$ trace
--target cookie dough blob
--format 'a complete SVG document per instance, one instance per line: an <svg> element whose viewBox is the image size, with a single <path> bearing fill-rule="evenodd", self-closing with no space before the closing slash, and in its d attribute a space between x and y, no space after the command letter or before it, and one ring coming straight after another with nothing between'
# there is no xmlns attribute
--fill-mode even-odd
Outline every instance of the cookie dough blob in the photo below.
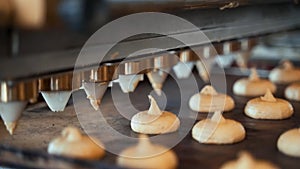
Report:
<svg viewBox="0 0 300 169"><path fill-rule="evenodd" d="M300 70L299 68L295 68L291 62L286 60L286 61L283 62L281 66L275 68L270 72L269 77L270 80L275 83L282 84L288 84L293 82L300 81Z"/></svg>
<svg viewBox="0 0 300 169"><path fill-rule="evenodd" d="M176 115L170 112L165 111L161 111L153 97L149 95L150 103L151 104L149 110L143 111L136 114L132 117L131 122L131 126L132 130L139 133L148 134L158 134L169 133L177 131L180 125L180 121Z"/></svg>
<svg viewBox="0 0 300 169"><path fill-rule="evenodd" d="M300 128L294 128L296 129L291 129L283 133L279 138L277 142L277 146L280 152L281 152L286 155L294 157L300 157Z"/></svg>
<svg viewBox="0 0 300 169"><path fill-rule="evenodd" d="M225 94L219 93L217 93L215 89L211 86L209 85L205 85L207 86L203 87L200 93L197 93L190 98L189 103L189 107L193 110L199 112L206 112L225 111L229 111L233 109L235 105L234 100L229 96Z"/></svg>
<svg viewBox="0 0 300 169"><path fill-rule="evenodd" d="M89 136L83 135L81 133L78 128L72 127L66 127L62 132L60 137L58 137L51 141L48 146L48 153L58 155L82 159L99 159L103 157L105 153L104 149L102 148L103 144L99 141L95 139L90 138Z"/></svg>
<svg viewBox="0 0 300 169"><path fill-rule="evenodd" d="M296 82L294 83L293 83L286 88L285 91L285 96L286 98L291 100L300 101L300 82Z"/></svg>
<svg viewBox="0 0 300 169"><path fill-rule="evenodd" d="M261 79L258 75L256 69L252 68L251 71L249 78L243 78L236 81L233 86L233 91L235 95L246 96L251 96L251 97L264 95L266 91L268 89L270 89L272 93L275 93L276 91L276 87L273 83L268 80L264 79Z"/></svg>
<svg viewBox="0 0 300 169"><path fill-rule="evenodd" d="M153 144L149 141L148 137L144 135L141 135L139 139L139 143L136 145L128 148L122 151L119 156L117 160L117 164L122 167L132 168L147 169L174 169L176 168L178 164L178 160L176 155L173 151L168 149L168 148L161 146L162 145Z"/></svg>
<svg viewBox="0 0 300 169"><path fill-rule="evenodd" d="M236 143L241 141L245 138L245 134L246 134L245 130L241 123L238 122L230 119L225 119L220 111L216 111L211 118L208 118L204 120L202 120L195 124L192 130L192 137L197 141L201 143L208 144L231 144Z"/></svg>
<svg viewBox="0 0 300 169"><path fill-rule="evenodd" d="M2 119L3 120L7 130L11 135L13 134L16 127L19 119L27 104L27 102L25 101L13 101L11 102L0 102L0 115Z"/></svg>
<svg viewBox="0 0 300 169"><path fill-rule="evenodd" d="M271 163L266 161L260 160L258 160L254 158L247 152L243 152L239 153L239 156L237 160L226 162L226 163L222 165L220 169L278 169L278 167Z"/></svg>
<svg viewBox="0 0 300 169"><path fill-rule="evenodd" d="M263 97L254 98L254 99L248 101L245 107L245 114L250 117L256 119L267 119L276 120L289 118L293 113L293 108L291 104L287 101L282 99L276 98L273 96L270 90L267 90L267 91Z"/></svg>

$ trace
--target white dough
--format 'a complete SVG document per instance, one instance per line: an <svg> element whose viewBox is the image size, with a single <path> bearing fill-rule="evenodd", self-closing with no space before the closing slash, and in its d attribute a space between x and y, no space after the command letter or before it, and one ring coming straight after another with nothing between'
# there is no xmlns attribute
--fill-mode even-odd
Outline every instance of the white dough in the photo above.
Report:
<svg viewBox="0 0 300 169"><path fill-rule="evenodd" d="M165 81L169 73L170 69L169 68L167 69L162 70L158 69L154 70L148 73L147 72L147 76L152 86L152 87L158 95L161 95L163 84Z"/></svg>
<svg viewBox="0 0 300 169"><path fill-rule="evenodd" d="M135 75L136 74L132 75L119 75L119 77L118 81L121 88L124 93L126 93L133 92L137 86L140 81L143 80L143 74L139 75Z"/></svg>
<svg viewBox="0 0 300 169"><path fill-rule="evenodd" d="M189 77L192 72L193 66L194 68L194 63L192 62L178 62L174 67L173 65L173 70L175 73L177 78L180 79L185 79Z"/></svg>
<svg viewBox="0 0 300 169"><path fill-rule="evenodd" d="M14 102L10 102L4 103L5 102L0 102L0 112L1 118L2 118L7 129L11 135L12 135L14 131L16 126L17 126L17 122L25 108L27 104L27 102L25 101L12 101Z"/></svg>
<svg viewBox="0 0 300 169"><path fill-rule="evenodd" d="M147 136L141 135L139 139L139 143L136 145L128 148L122 151L119 156L117 160L117 164L122 167L130 168L149 169L174 169L178 166L178 161L175 153L167 148L159 145L153 144L150 142Z"/></svg>
<svg viewBox="0 0 300 169"><path fill-rule="evenodd" d="M85 91L87 95L87 97L90 101L91 104L95 110L98 110L101 102L101 100L108 86L108 83L104 83L90 82L83 82L82 86Z"/></svg>
<svg viewBox="0 0 300 169"><path fill-rule="evenodd" d="M47 104L51 110L51 111L56 112L64 111L66 104L67 104L70 97L72 93L72 91L41 91L41 93Z"/></svg>

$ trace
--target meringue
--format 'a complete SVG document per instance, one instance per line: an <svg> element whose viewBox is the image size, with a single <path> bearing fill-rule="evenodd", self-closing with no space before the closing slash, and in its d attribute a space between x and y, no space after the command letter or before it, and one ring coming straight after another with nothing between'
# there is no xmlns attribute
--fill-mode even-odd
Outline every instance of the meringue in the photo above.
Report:
<svg viewBox="0 0 300 169"><path fill-rule="evenodd" d="M2 119L3 120L7 130L12 136L17 125L17 123L23 112L27 104L27 102L25 101L11 101L13 102L9 102L3 103L5 102L0 102L0 115Z"/></svg>
<svg viewBox="0 0 300 169"><path fill-rule="evenodd" d="M64 111L65 108L67 104L72 93L72 91L41 91L41 93L44 99L51 110L51 111L56 112Z"/></svg>
<svg viewBox="0 0 300 169"><path fill-rule="evenodd" d="M122 167L132 168L147 169L172 169L176 168L178 164L178 160L176 154L171 150L167 148L160 145L152 144L149 140L149 138L145 135L140 135L139 142L136 146L133 146L126 149L121 152L117 160L117 164Z"/></svg>
<svg viewBox="0 0 300 169"><path fill-rule="evenodd" d="M53 154L76 158L85 159L99 159L103 157L105 153L104 148L103 150L103 145L101 142L91 138L88 136L82 135L78 129L74 127L66 127L62 132L60 137L56 138L50 142L48 148L48 152L49 154Z"/></svg>
<svg viewBox="0 0 300 169"><path fill-rule="evenodd" d="M139 82L143 80L143 74L139 75L134 74L132 75L119 75L119 77L118 81L122 91L125 93L133 92L136 88Z"/></svg>
<svg viewBox="0 0 300 169"><path fill-rule="evenodd" d="M295 129L291 129L285 132L281 135L280 136L277 142L277 146L280 152L281 152L286 155L294 157L300 157L300 128L293 128Z"/></svg>
<svg viewBox="0 0 300 169"><path fill-rule="evenodd" d="M275 83L282 84L286 84L298 81L300 81L300 69L294 67L292 63L291 62L286 60L286 61L283 62L281 66L275 68L270 72L269 77L270 80Z"/></svg>
<svg viewBox="0 0 300 169"><path fill-rule="evenodd" d="M269 88L263 97L255 98L247 102L246 106L244 110L246 115L252 118L257 119L284 119L289 117L292 116L293 112L293 108L291 104L287 101L282 99L276 98L272 95L271 90L270 92Z"/></svg>
<svg viewBox="0 0 300 169"><path fill-rule="evenodd" d="M161 111L153 97L149 95L148 97L149 97L151 104L149 110L143 111L136 114L132 117L131 122L131 126L132 130L139 133L150 134L160 134L173 132L177 131L180 125L180 121L176 115L170 112L165 111Z"/></svg>
<svg viewBox="0 0 300 169"><path fill-rule="evenodd" d="M278 167L271 163L266 161L261 160L257 160L252 157L248 152L243 152L239 153L239 156L237 160L233 161L226 162L226 163L222 165L220 169L256 169L278 169Z"/></svg>
<svg viewBox="0 0 300 169"><path fill-rule="evenodd" d="M90 101L90 103L96 111L97 109L98 111L101 100L109 84L104 82L105 83L91 82L84 82L83 81L82 86L87 95L87 97Z"/></svg>
<svg viewBox="0 0 300 169"><path fill-rule="evenodd" d="M229 96L225 94L217 93L215 89L211 86L209 85L205 85L207 86L203 87L200 93L197 93L190 98L189 103L189 107L193 110L199 112L206 112L225 111L229 111L233 109L235 105L234 100Z"/></svg>
<svg viewBox="0 0 300 169"><path fill-rule="evenodd" d="M189 77L191 75L192 71L193 68L195 63L193 62L178 62L174 67L173 65L173 70L176 75L177 78L180 79L185 79Z"/></svg>
<svg viewBox="0 0 300 169"><path fill-rule="evenodd" d="M4 126L5 124L6 128L10 135L13 135L15 129L17 125L17 122L16 121L12 122L5 122L4 120Z"/></svg>
<svg viewBox="0 0 300 169"><path fill-rule="evenodd" d="M300 101L300 82L297 82L293 83L286 88L285 91L285 97L291 100Z"/></svg>
<svg viewBox="0 0 300 169"><path fill-rule="evenodd" d="M212 117L204 120L202 120L195 124L192 130L192 137L197 141L201 143L208 144L231 144L236 143L241 141L245 138L245 134L246 134L245 130L241 123L238 122L230 119L225 119L220 111L218 111L214 113Z"/></svg>
<svg viewBox="0 0 300 169"><path fill-rule="evenodd" d="M159 96L161 95L162 91L163 84L165 81L167 77L170 70L169 67L168 69L160 70L161 69L156 69L148 73L147 72L147 76L152 86L152 87Z"/></svg>
<svg viewBox="0 0 300 169"><path fill-rule="evenodd" d="M234 83L233 90L234 94L242 96L259 96L265 94L266 90L269 89L270 89L272 93L275 93L276 89L276 86L271 82L269 80L261 79L260 78L257 73L255 68L251 69L251 73L249 77L250 78L243 78L238 80Z"/></svg>
<svg viewBox="0 0 300 169"><path fill-rule="evenodd" d="M203 65L205 64L201 61L197 61L196 63L196 67L198 71L198 73L201 78L204 82L209 82L209 73L211 65L207 64L208 65Z"/></svg>

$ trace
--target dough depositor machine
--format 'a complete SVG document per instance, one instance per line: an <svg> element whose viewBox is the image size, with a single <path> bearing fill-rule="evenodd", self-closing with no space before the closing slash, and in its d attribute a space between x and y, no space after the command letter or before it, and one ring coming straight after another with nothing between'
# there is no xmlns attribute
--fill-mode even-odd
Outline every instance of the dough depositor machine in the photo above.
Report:
<svg viewBox="0 0 300 169"><path fill-rule="evenodd" d="M140 82L147 78L150 82L153 89L158 95L162 94L164 84L170 71L173 71L178 79L188 78L196 66L199 76L206 83L209 79L210 68L203 66L203 61L210 63L211 67L216 65L227 67L234 65L242 69L247 68L253 47L270 42L271 37L284 36L291 32L296 34L300 26L300 9L297 1L281 0L269 1L243 0L229 1L225 0L207 1L200 0L190 1L158 1L154 0L139 2L131 0L119 1L71 1L65 0L35 2L30 0L31 6L41 13L33 13L32 16L37 16L34 21L30 22L32 18L22 18L20 14L16 14L16 10L0 10L1 17L0 46L0 115L11 135L14 129L24 126L15 122L23 123L22 113L45 101L49 108L43 111L64 112L67 105L72 106L70 98L76 92L84 91L90 102L90 106L96 110L101 106L103 94L112 86L119 85L123 93L134 93ZM175 32L163 32L167 34L174 34L185 39L185 44L170 40L167 36L152 34L139 35L123 40L113 47L105 56L101 63L89 62L81 63L78 69L74 70L77 59L85 42L97 29L115 19L130 14L139 12L165 12L182 18L192 23L207 36L210 42L197 41L192 37L196 30L188 30L180 29ZM8 159L19 155L17 150L23 152L23 147L10 146L6 139L0 140L0 165L29 167L30 159L23 158L20 162ZM27 152L25 147L25 154L37 154L55 163L57 157L51 157L37 151ZM82 168L98 167L79 162ZM22 7L22 2L19 8L21 13L31 8ZM140 46L149 48L153 50L142 50ZM96 44L94 45L100 48L106 44ZM38 168L49 167L37 164ZM70 161L64 161L61 163L70 163ZM191 48L196 49L197 55ZM6 134L5 137L14 137ZM111 167L103 164L103 167ZM232 69L228 68L229 73Z"/></svg>

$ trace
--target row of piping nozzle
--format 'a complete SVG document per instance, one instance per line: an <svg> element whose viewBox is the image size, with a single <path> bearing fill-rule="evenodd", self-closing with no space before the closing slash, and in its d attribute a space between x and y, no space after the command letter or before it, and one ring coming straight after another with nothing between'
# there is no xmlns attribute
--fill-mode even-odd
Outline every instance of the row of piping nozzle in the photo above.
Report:
<svg viewBox="0 0 300 169"><path fill-rule="evenodd" d="M178 79L187 79L190 75L195 65L200 76L204 82L209 82L209 75L211 67L214 63L226 62L226 59L234 53L234 58L238 66L242 68L246 67L248 59L250 55L249 52L257 43L257 38L247 38L249 39L234 40L220 43L216 43L208 45L199 46L181 50L177 54L180 61L173 67L173 71ZM220 56L217 59L216 56Z"/></svg>
<svg viewBox="0 0 300 169"><path fill-rule="evenodd" d="M129 58L117 63L106 63L96 67L89 67L77 70L44 76L35 79L17 80L15 81L11 80L1 81L0 102L0 114L6 126L8 131L12 134L17 123L28 102L33 103L37 101L39 91L49 107L53 112L64 111L72 92L83 88L94 110L98 110L103 96L108 87L117 82L124 93L134 92L135 89L140 81L144 80L145 73L155 91L159 96L162 91L163 85L167 77L172 69L178 78L183 79L189 77L195 65L201 78L206 82L209 80L209 73L211 64L215 63L215 56L220 55L226 55L235 52L240 51L236 58L237 63L242 67L246 64L249 50L256 44L256 39L251 39L237 40L194 47L187 49L182 49L178 51L167 52L157 55L153 55L145 57L139 57Z"/></svg>

